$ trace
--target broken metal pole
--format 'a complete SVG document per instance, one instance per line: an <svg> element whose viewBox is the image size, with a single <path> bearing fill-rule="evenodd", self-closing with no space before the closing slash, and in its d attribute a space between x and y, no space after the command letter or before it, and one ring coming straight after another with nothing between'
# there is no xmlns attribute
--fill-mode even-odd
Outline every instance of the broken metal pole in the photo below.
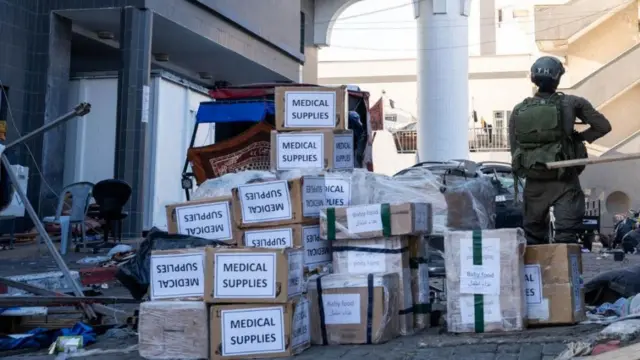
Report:
<svg viewBox="0 0 640 360"><path fill-rule="evenodd" d="M18 185L20 181L12 169L11 164L5 154L5 149L15 146L36 136L75 117L86 115L90 110L90 104L86 103L81 103L72 111L58 118L28 134L22 136L18 139L5 146L0 145L0 159L12 183L15 191L18 196L23 203L26 211L34 224L39 235L43 240L64 277L71 286L73 291L76 296L83 297L84 295L82 288L75 280L72 276L64 260L58 252L54 245L45 228L22 188ZM88 318L92 319L96 318L96 314L90 306L86 305L82 305Z"/></svg>

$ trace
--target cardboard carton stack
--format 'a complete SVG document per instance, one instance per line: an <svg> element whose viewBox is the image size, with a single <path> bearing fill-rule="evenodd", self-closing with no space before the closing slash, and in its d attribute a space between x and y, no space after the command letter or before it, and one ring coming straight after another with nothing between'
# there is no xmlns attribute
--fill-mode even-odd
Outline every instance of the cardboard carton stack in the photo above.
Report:
<svg viewBox="0 0 640 360"><path fill-rule="evenodd" d="M141 303L139 317L139 352L142 357L149 359L171 359L175 358L192 359L199 359L208 357L209 341L207 334L208 323L207 318L207 305L203 302L205 275L204 266L205 249L201 248L191 249L153 251L150 260L149 296L151 301Z"/></svg>
<svg viewBox="0 0 640 360"><path fill-rule="evenodd" d="M448 232L445 237L445 257L447 301L447 323L449 332L468 332L517 331L525 329L527 316L524 282L524 258L526 241L522 229L500 229L494 230L457 231Z"/></svg>
<svg viewBox="0 0 640 360"><path fill-rule="evenodd" d="M329 207L321 210L320 237L332 241L333 263L334 274L327 275L318 282L315 287L309 282L308 286L311 309L320 308L320 316L325 315L321 340L316 337L317 333L312 332L312 343L374 343L374 341L386 341L393 331L383 326L393 327L397 320L399 334L408 335L414 333L414 298L410 265L410 248L414 243L423 241L422 234L430 233L432 226L432 214L430 205L423 203L408 203L404 204L378 204L342 207ZM343 304L349 304L357 299L351 293L356 292L369 295L359 297L354 306L374 309L369 303L376 289L387 296L382 302L397 302L396 307L388 305L385 312L381 314L367 313L366 317L344 317L344 322L327 325L327 313L348 312ZM377 324L386 336L374 337L366 337L366 341L362 341L363 337L355 337L344 329L359 329L364 332L377 319L381 321ZM329 290L332 295L343 295L343 299L330 303L324 299L324 293ZM427 284L417 288L428 289L428 278L418 278L414 282ZM363 282L363 276L369 278L368 282ZM428 295L420 297L416 294L415 298L428 298ZM398 276L397 283L391 276ZM391 293L395 293L395 300L391 297ZM424 245L416 246L422 249Z"/></svg>
<svg viewBox="0 0 640 360"><path fill-rule="evenodd" d="M354 168L354 150L352 130L348 130L348 94L345 86L337 88L319 87L278 87L275 94L276 108L276 115L275 120L276 130L271 133L271 171L304 170L348 170Z"/></svg>

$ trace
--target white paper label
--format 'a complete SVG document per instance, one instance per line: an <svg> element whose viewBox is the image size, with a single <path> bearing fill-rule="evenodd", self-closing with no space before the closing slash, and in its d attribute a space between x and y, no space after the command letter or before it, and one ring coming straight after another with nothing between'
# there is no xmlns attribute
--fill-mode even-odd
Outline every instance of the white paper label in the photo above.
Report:
<svg viewBox="0 0 640 360"><path fill-rule="evenodd" d="M151 254L150 267L151 300L173 298L201 297L204 296L204 253L195 253L191 254Z"/></svg>
<svg viewBox="0 0 640 360"><path fill-rule="evenodd" d="M428 216L428 205L423 203L414 203L415 219L415 230L418 232L425 232L429 229L428 225L429 221Z"/></svg>
<svg viewBox="0 0 640 360"><path fill-rule="evenodd" d="M303 215L306 217L319 217L320 209L324 207L340 207L350 205L351 193L350 182L346 180L329 176L320 177L304 176L304 185L302 193L303 201Z"/></svg>
<svg viewBox="0 0 640 360"><path fill-rule="evenodd" d="M542 301L542 291L541 270L539 264L535 264L531 265L525 265L525 290L526 300L527 304L540 304Z"/></svg>
<svg viewBox="0 0 640 360"><path fill-rule="evenodd" d="M353 206L346 209L347 221L347 226L350 234L356 234L361 233L383 231L383 226L381 214L381 204L376 204L372 205Z"/></svg>
<svg viewBox="0 0 640 360"><path fill-rule="evenodd" d="M305 168L321 169L324 168L324 133L300 134L296 134L278 133L276 136L277 170L287 170Z"/></svg>
<svg viewBox="0 0 640 360"><path fill-rule="evenodd" d="M238 195L240 199L243 223L248 224L267 221L276 221L293 219L290 195L287 181L273 181L271 182L257 183L238 186Z"/></svg>
<svg viewBox="0 0 640 360"><path fill-rule="evenodd" d="M361 311L360 294L323 294L322 298L326 325L361 324Z"/></svg>
<svg viewBox="0 0 640 360"><path fill-rule="evenodd" d="M481 251L482 255L482 265L473 265L473 240L470 238L464 238L460 240L460 262L461 266L460 279L460 290L461 294L472 294L499 295L500 291L500 239L494 238L483 238Z"/></svg>
<svg viewBox="0 0 640 360"><path fill-rule="evenodd" d="M217 253L214 260L215 264L214 285L214 298L222 299L229 298L276 298L276 281L277 273L276 265L277 261L275 253Z"/></svg>
<svg viewBox="0 0 640 360"><path fill-rule="evenodd" d="M262 230L249 230L244 232L244 245L247 247L274 248L287 248L293 246L293 230L290 228L280 228L282 229Z"/></svg>
<svg viewBox="0 0 640 360"><path fill-rule="evenodd" d="M306 267L315 266L328 263L332 261L331 244L330 240L322 240L320 237L320 231L319 226L309 226L302 229L305 254L304 259Z"/></svg>
<svg viewBox="0 0 640 360"><path fill-rule="evenodd" d="M353 251L347 251L348 265L348 272L354 274L384 272L386 268L386 262L385 264L386 257L384 253L357 251ZM366 248L375 249L383 249L385 248L384 244L373 244L365 246Z"/></svg>
<svg viewBox="0 0 640 360"><path fill-rule="evenodd" d="M543 320L544 321L549 320L549 303L548 299L542 299L540 303L533 303L527 304L527 315L529 319Z"/></svg>
<svg viewBox="0 0 640 360"><path fill-rule="evenodd" d="M177 207L175 210L176 214L177 230L179 234L190 235L212 240L230 240L233 238L229 202L225 201L223 202L194 205Z"/></svg>
<svg viewBox="0 0 640 360"><path fill-rule="evenodd" d="M295 308L292 321L292 349L297 347L306 344L310 342L310 333L309 331L310 327L309 302L306 297L301 297L299 301L295 304Z"/></svg>
<svg viewBox="0 0 640 360"><path fill-rule="evenodd" d="M288 275L288 294L289 298L296 296L302 293L303 289L304 263L304 252L301 250L297 250L288 252L288 264L289 268Z"/></svg>
<svg viewBox="0 0 640 360"><path fill-rule="evenodd" d="M354 156L353 133L348 133L346 134L334 134L334 169L353 169L355 165Z"/></svg>
<svg viewBox="0 0 640 360"><path fill-rule="evenodd" d="M571 276L573 297L574 305L574 310L577 312L582 310L581 281L581 277L579 263L578 255L570 255Z"/></svg>
<svg viewBox="0 0 640 360"><path fill-rule="evenodd" d="M285 91L285 112L284 127L313 128L334 128L336 125L336 93L332 91L321 92Z"/></svg>
<svg viewBox="0 0 640 360"><path fill-rule="evenodd" d="M484 317L484 323L501 323L502 319L500 305L500 297L493 295L484 295L482 305ZM461 322L464 324L475 324L475 301L474 295L466 295L460 294L460 306Z"/></svg>
<svg viewBox="0 0 640 360"><path fill-rule="evenodd" d="M304 186L302 190L303 208L303 216L308 217L319 217L320 209L324 207L326 202L325 183L325 177L306 176L302 178Z"/></svg>
<svg viewBox="0 0 640 360"><path fill-rule="evenodd" d="M286 349L285 340L284 313L282 306L265 308L220 310L221 322L221 334L222 356L240 356L276 353L284 352Z"/></svg>

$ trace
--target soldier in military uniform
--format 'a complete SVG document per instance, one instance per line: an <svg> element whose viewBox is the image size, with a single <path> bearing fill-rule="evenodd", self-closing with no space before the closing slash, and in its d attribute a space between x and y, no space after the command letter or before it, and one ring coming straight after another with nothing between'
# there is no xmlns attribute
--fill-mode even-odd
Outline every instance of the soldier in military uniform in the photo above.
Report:
<svg viewBox="0 0 640 360"><path fill-rule="evenodd" d="M531 80L538 88L537 94L516 105L509 120L509 137L514 175L526 179L523 196L524 200L524 227L528 244L539 244L551 241L562 243L576 243L585 209L585 200L578 177L585 167L574 167L550 170L546 168L545 163L587 157L584 141L591 143L610 132L611 126L608 120L585 99L577 96L563 94L557 91L561 76L566 72L562 63L555 58L546 56L536 60L531 69ZM548 212L552 205L555 219L555 239L548 239ZM579 133L573 128L577 118L590 127Z"/></svg>

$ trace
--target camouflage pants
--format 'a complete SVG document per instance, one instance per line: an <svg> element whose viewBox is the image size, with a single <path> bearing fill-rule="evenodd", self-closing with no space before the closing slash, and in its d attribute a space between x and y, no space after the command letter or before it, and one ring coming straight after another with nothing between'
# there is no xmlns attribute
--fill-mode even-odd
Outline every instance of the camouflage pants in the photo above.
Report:
<svg viewBox="0 0 640 360"><path fill-rule="evenodd" d="M555 218L555 243L577 243L576 235L581 227L585 209L585 203L584 194L580 185L578 176L564 181L535 180L527 179L523 193L524 199L524 228L528 244L538 244L549 243L549 208L553 206L553 214Z"/></svg>

